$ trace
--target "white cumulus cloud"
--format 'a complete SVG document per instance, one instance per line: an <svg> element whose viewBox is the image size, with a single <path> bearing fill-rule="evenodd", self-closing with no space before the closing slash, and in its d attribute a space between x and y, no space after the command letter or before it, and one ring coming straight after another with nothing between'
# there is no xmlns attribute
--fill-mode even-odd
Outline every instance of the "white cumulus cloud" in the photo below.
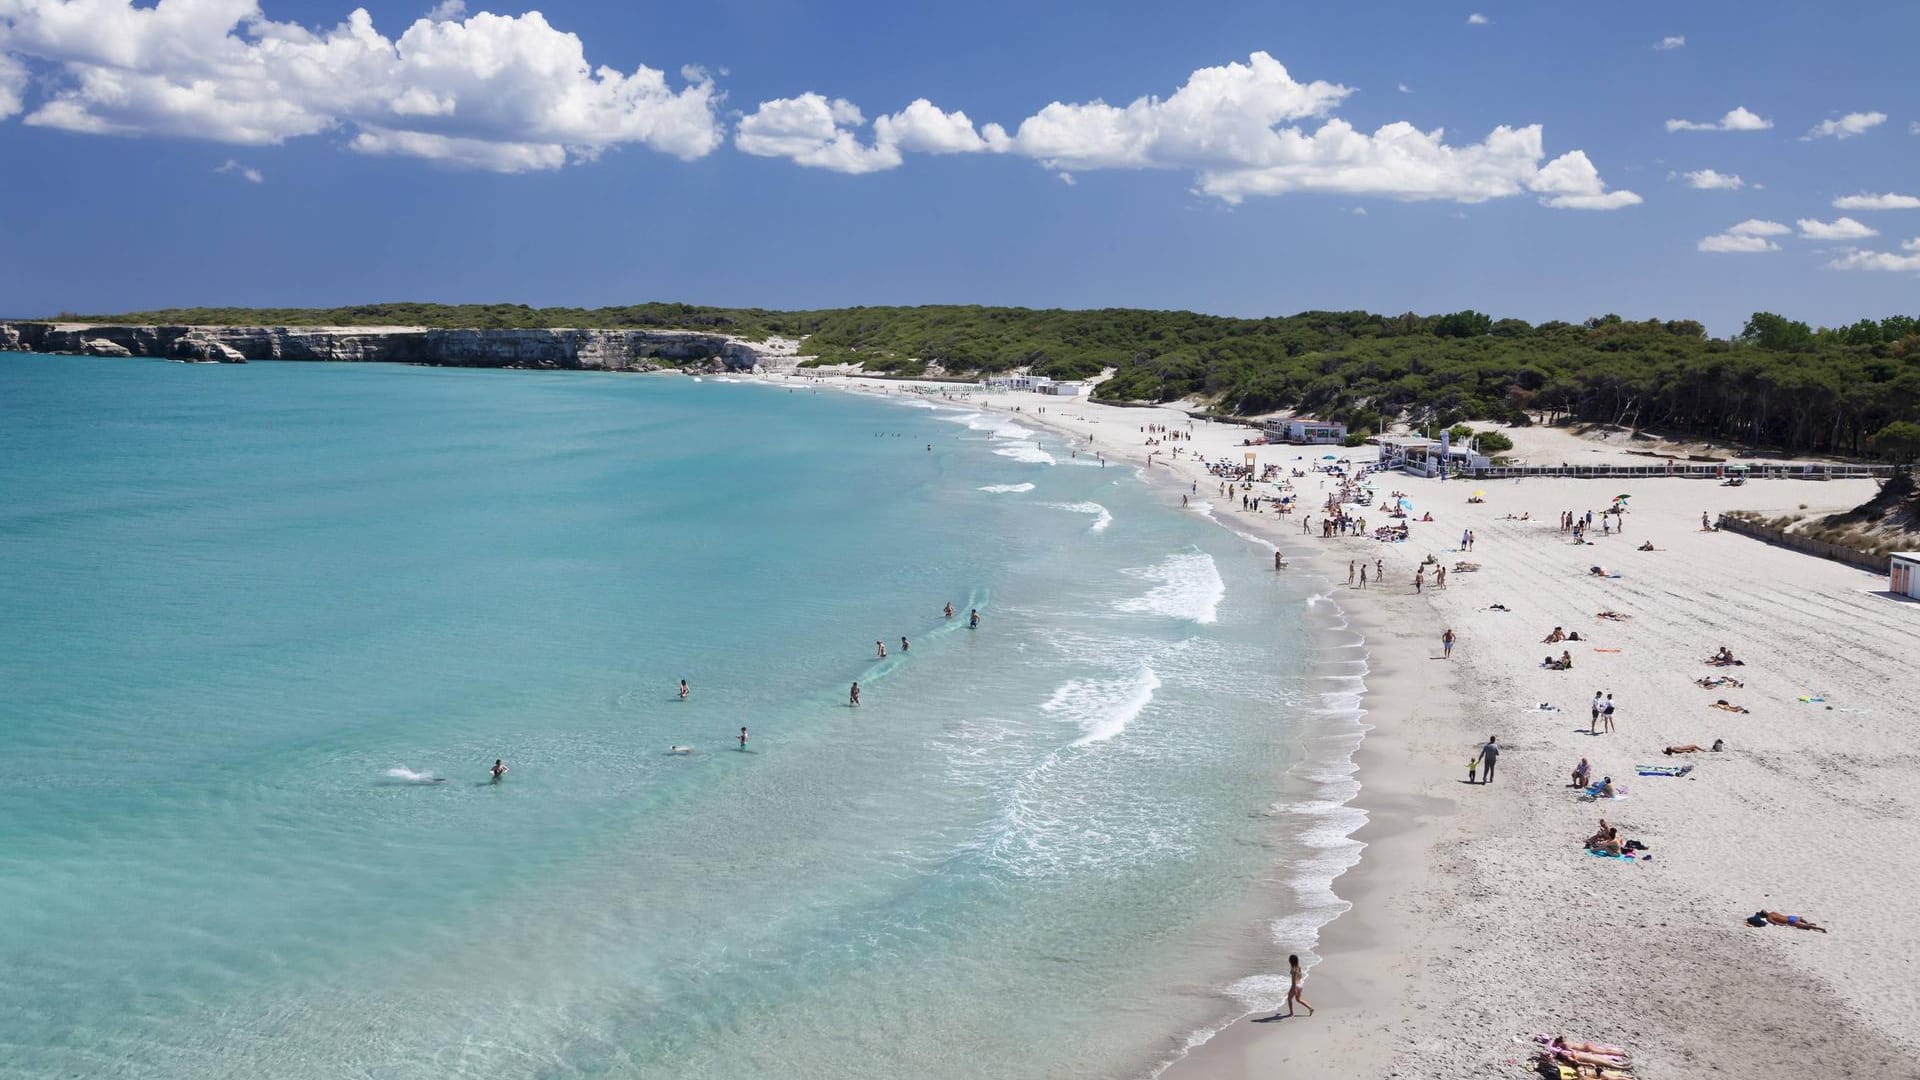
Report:
<svg viewBox="0 0 1920 1080"><path fill-rule="evenodd" d="M1816 240L1843 240L1867 238L1878 235L1877 231L1851 218L1843 216L1831 222L1824 222L1809 218L1797 219L1800 238Z"/></svg>
<svg viewBox="0 0 1920 1080"><path fill-rule="evenodd" d="M1773 122L1758 115L1743 107L1737 106L1724 115L1720 120L1703 122L1680 119L1669 119L1665 124L1667 132L1692 131L1756 131L1773 128Z"/></svg>
<svg viewBox="0 0 1920 1080"><path fill-rule="evenodd" d="M1837 119L1829 119L1817 125L1802 137L1803 141L1826 137L1845 139L1861 134L1885 122L1888 118L1886 113L1875 111L1862 113L1850 113Z"/></svg>
<svg viewBox="0 0 1920 1080"><path fill-rule="evenodd" d="M213 171L219 174L237 174L250 183L259 184L264 182L264 176L258 169L246 166L234 159L229 159Z"/></svg>
<svg viewBox="0 0 1920 1080"><path fill-rule="evenodd" d="M888 143L862 144L854 131L864 123L862 112L851 102L810 92L795 97L767 101L740 120L734 141L737 149L756 156L785 157L800 165L851 174L868 173L897 167L903 162L898 147Z"/></svg>
<svg viewBox="0 0 1920 1080"><path fill-rule="evenodd" d="M1739 190L1745 186L1745 181L1736 174L1722 174L1710 168L1682 173L1681 177L1689 187L1702 190Z"/></svg>
<svg viewBox="0 0 1920 1080"><path fill-rule="evenodd" d="M1656 51L1667 51L1681 48L1686 45L1686 38L1682 35L1670 35L1663 38L1652 46Z"/></svg>
<svg viewBox="0 0 1920 1080"><path fill-rule="evenodd" d="M1697 249L1703 252L1730 253L1754 253L1780 250L1770 237L1787 235L1793 232L1791 228L1781 223L1760 219L1749 219L1733 226L1722 233L1705 237L1698 242Z"/></svg>
<svg viewBox="0 0 1920 1080"><path fill-rule="evenodd" d="M1892 193L1874 194L1863 193L1834 199L1832 203L1833 208L1848 210L1875 210L1920 209L1920 197L1909 195Z"/></svg>
<svg viewBox="0 0 1920 1080"><path fill-rule="evenodd" d="M875 140L907 151L940 154L977 152L985 150L1004 151L1011 140L998 124L988 124L978 133L964 111L944 112L922 97L900 112L876 118L874 122Z"/></svg>
<svg viewBox="0 0 1920 1080"><path fill-rule="evenodd" d="M1473 13L1468 16L1467 21L1468 25L1485 25L1490 22L1489 18L1483 14L1479 13Z"/></svg>
<svg viewBox="0 0 1920 1080"><path fill-rule="evenodd" d="M448 0L392 40L377 31L364 8L328 29L269 20L254 0L162 0L148 7L127 0L0 0L0 55L38 58L56 70L50 95L25 115L28 124L93 134L178 136L242 145L265 145L343 129L357 133L347 145L366 152L402 154L503 171L556 167L570 160L587 160L612 147L634 143L688 160L706 155L721 142L716 89L705 77L675 89L656 68L590 67L578 36L553 28L538 11L516 16L465 14L463 5Z"/></svg>
<svg viewBox="0 0 1920 1080"><path fill-rule="evenodd" d="M1853 250L1827 263L1830 268L1848 270L1863 270L1887 272L1920 272L1920 238L1902 244L1902 248L1915 254L1902 255L1888 252Z"/></svg>

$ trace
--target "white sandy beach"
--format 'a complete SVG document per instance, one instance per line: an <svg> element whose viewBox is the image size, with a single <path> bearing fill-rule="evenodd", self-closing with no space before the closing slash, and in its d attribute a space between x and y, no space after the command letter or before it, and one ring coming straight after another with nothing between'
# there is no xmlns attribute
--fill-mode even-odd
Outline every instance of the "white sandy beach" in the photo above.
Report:
<svg viewBox="0 0 1920 1080"><path fill-rule="evenodd" d="M1400 490L1433 519L1401 544L1319 536L1322 473L1294 481L1315 527L1303 536L1298 517L1241 511L1238 498L1210 498L1221 521L1281 543L1298 573L1320 573L1369 643L1368 737L1358 756L1366 854L1335 888L1355 906L1312 941L1275 941L1266 922L1245 928L1249 963L1283 972L1288 951L1317 956L1306 991L1317 1015L1270 1022L1245 1016L1167 1070L1173 1078L1519 1075L1527 1066L1535 1031L1627 1045L1640 1076L1920 1076L1920 993L1911 949L1920 908L1910 847L1919 803L1920 736L1905 709L1919 684L1920 606L1886 596L1886 578L1728 533L1699 531L1700 513L1846 509L1872 496L1872 481L1757 480L1735 489L1700 480L1531 479L1480 485L1394 475L1375 479L1376 496ZM1142 463L1151 449L1174 509L1191 483L1216 491L1194 457L1306 467L1320 448L1240 445L1252 429L1197 421L1177 462L1145 444L1142 424L1189 425L1178 409L1129 409L1026 394L970 392L965 398L1089 444L1112 460ZM1529 428L1516 433L1516 456L1542 462L1627 460L1625 448ZM1560 511L1600 513L1617 493L1632 493L1624 533L1578 547L1556 527ZM1581 846L1603 815L1654 857L1633 863L1590 857ZM1568 782L1581 755L1628 792L1623 800L1588 802ZM1413 570L1431 552L1449 567L1464 557L1482 565L1416 597ZM1493 784L1467 785L1465 762L1492 733L1505 749ZM1760 908L1807 916L1832 929L1827 935L1741 921ZM1614 695L1617 732L1591 736L1587 702L1597 690ZM1385 587L1346 588L1347 562L1384 560ZM1718 739L1728 751L1667 758L1662 747ZM900 382L832 378L824 384L903 394ZM1635 766L1690 764L1688 777L1639 777ZM1693 680L1721 673L1744 680L1744 688L1702 689ZM1702 658L1726 645L1745 666L1713 669ZM1460 638L1452 661L1440 660L1439 635L1450 626ZM1557 624L1585 640L1550 646L1540 640ZM1570 651L1572 671L1542 669L1542 655ZM1477 534L1472 555L1455 553L1463 528ZM1711 707L1720 698L1751 711L1736 715ZM1622 623L1595 618L1609 608L1631 616ZM1364 463L1375 450L1333 450Z"/></svg>

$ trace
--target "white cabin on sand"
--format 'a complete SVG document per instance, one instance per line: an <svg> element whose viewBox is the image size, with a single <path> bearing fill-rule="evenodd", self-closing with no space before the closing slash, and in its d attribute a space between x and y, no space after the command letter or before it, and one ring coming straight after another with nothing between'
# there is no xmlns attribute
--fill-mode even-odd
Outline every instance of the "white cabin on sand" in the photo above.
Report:
<svg viewBox="0 0 1920 1080"><path fill-rule="evenodd" d="M1892 594L1920 600L1920 552L1891 553L1889 590Z"/></svg>
<svg viewBox="0 0 1920 1080"><path fill-rule="evenodd" d="M1317 420L1310 417L1268 418L1262 428L1269 443L1287 443L1299 445L1340 445L1347 436L1346 424Z"/></svg>

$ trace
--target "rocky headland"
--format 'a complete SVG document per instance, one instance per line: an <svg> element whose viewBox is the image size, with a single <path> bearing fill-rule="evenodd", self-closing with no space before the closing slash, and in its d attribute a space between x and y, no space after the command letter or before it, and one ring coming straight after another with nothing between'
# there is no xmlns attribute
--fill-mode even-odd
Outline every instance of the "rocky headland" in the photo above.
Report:
<svg viewBox="0 0 1920 1080"><path fill-rule="evenodd" d="M792 342L774 341L762 343L710 332L649 329L442 329L394 326L218 326L95 324L29 321L0 323L0 350L237 363L260 360L404 363L441 366L636 371L670 368L701 371L744 370L792 363Z"/></svg>

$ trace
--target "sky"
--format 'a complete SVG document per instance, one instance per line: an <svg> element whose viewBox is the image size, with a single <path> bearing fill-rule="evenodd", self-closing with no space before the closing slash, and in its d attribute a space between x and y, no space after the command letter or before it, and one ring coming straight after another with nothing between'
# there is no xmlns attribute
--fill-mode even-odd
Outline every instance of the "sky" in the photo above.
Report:
<svg viewBox="0 0 1920 1080"><path fill-rule="evenodd" d="M1174 308L1251 317L1317 309L1438 312L1468 308L1536 321L1603 315L1698 319L1728 335L1759 309L1827 325L1920 311L1920 80L1912 74L1920 3L1565 3L1519 0L1200 3L977 1L963 5L707 0L698 3L454 0L348 4L316 0L0 0L0 316L110 312L172 306L319 306L399 300L593 306L656 300L782 308L931 303Z"/></svg>

